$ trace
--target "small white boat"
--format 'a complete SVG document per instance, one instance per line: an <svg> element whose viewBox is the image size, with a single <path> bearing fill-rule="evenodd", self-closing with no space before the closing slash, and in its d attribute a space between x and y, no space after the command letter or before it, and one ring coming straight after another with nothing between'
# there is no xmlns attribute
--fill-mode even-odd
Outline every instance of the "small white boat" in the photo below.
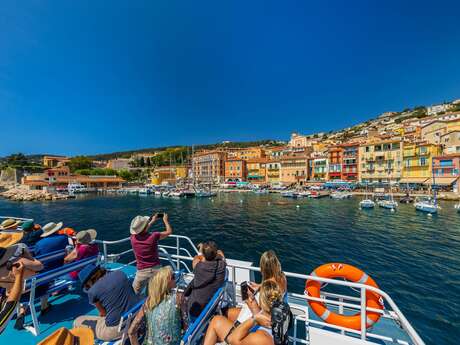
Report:
<svg viewBox="0 0 460 345"><path fill-rule="evenodd" d="M297 197L301 198L304 197L309 197L311 193L310 191L301 191L297 193Z"/></svg>
<svg viewBox="0 0 460 345"><path fill-rule="evenodd" d="M415 209L419 211L431 214L433 214L437 213L440 208L435 199L427 198L420 198L414 203Z"/></svg>
<svg viewBox="0 0 460 345"><path fill-rule="evenodd" d="M256 194L267 194L270 192L266 189L256 189L252 191Z"/></svg>
<svg viewBox="0 0 460 345"><path fill-rule="evenodd" d="M162 196L162 192L160 191L156 191L154 192L155 196Z"/></svg>
<svg viewBox="0 0 460 345"><path fill-rule="evenodd" d="M142 195L147 195L152 194L153 191L151 191L153 190L147 187L143 188L140 188L139 190L139 194Z"/></svg>
<svg viewBox="0 0 460 345"><path fill-rule="evenodd" d="M72 194L82 193L86 193L88 192L88 188L79 183L69 183L67 187L67 189L68 193L74 195Z"/></svg>
<svg viewBox="0 0 460 345"><path fill-rule="evenodd" d="M172 190L169 194L169 197L174 197L179 198L184 196L184 195L183 191L177 190L173 191Z"/></svg>
<svg viewBox="0 0 460 345"><path fill-rule="evenodd" d="M217 193L212 191L202 190L197 190L195 193L195 197L201 198L212 197L217 195Z"/></svg>
<svg viewBox="0 0 460 345"><path fill-rule="evenodd" d="M281 196L291 198L295 198L297 196L295 192L291 190L287 190L289 191L285 191L281 192Z"/></svg>
<svg viewBox="0 0 460 345"><path fill-rule="evenodd" d="M361 203L359 204L362 209L367 208L367 209L376 207L375 206L375 202L373 200L369 199L365 199L359 202Z"/></svg>
<svg viewBox="0 0 460 345"><path fill-rule="evenodd" d="M384 208L394 210L396 210L398 206L398 203L395 201L390 199L388 200L381 200L377 202L378 206Z"/></svg>
<svg viewBox="0 0 460 345"><path fill-rule="evenodd" d="M335 191L330 194L330 197L333 199L338 199L338 200L351 198L352 196L353 195L349 192L343 191Z"/></svg>

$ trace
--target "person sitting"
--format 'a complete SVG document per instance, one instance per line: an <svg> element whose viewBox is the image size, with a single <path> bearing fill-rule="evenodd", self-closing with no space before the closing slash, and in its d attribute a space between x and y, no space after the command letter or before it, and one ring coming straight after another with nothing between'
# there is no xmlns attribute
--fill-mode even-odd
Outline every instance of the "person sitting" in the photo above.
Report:
<svg viewBox="0 0 460 345"><path fill-rule="evenodd" d="M14 280L12 287L7 295L6 299L4 301L2 300L0 312L0 335L4 330L8 323L14 315L16 310L17 303L19 302L23 290L24 274L24 265L20 262L12 265L11 270ZM11 247L9 248L0 248L0 267L6 264L14 254L15 249Z"/></svg>
<svg viewBox="0 0 460 345"><path fill-rule="evenodd" d="M209 241L199 245L199 249L201 254L194 257L192 264L194 276L193 280L190 282L191 286L191 292L188 298L188 310L189 314L192 319L198 317L203 309L215 293L222 285L224 283L226 272L226 264L224 255L222 251L218 249L216 243L212 241Z"/></svg>
<svg viewBox="0 0 460 345"><path fill-rule="evenodd" d="M86 327L91 328L98 339L105 341L111 341L120 338L122 334L118 329L119 322L122 315L141 300L134 292L130 282L125 273L120 270L112 271L107 271L103 268L94 264L90 264L80 271L79 278L82 284L83 290L87 293L90 304L95 305L99 312L99 316L87 315L79 316L74 322L74 327Z"/></svg>
<svg viewBox="0 0 460 345"><path fill-rule="evenodd" d="M214 316L210 323L205 336L204 345L214 345L218 342L224 342L230 345L274 345L271 323L271 310L274 302L282 300L283 293L277 283L272 280L265 280L260 286L259 295L260 293L260 301L258 304L251 291L248 291L248 299L245 301L252 313L252 317L248 319L239 325L235 326L232 321L224 316Z"/></svg>
<svg viewBox="0 0 460 345"><path fill-rule="evenodd" d="M97 244L92 242L96 239L97 235L96 230L92 229L80 231L76 234L76 245L74 249L64 258L64 263L69 263L87 258L96 255L100 252ZM79 271L74 271L69 273L70 276L73 280L77 280Z"/></svg>
<svg viewBox="0 0 460 345"><path fill-rule="evenodd" d="M260 261L260 267L262 279L262 282L269 280L276 282L279 285L284 297L286 295L287 289L287 282L286 277L282 271L281 263L273 250L265 251L261 256ZM243 307L236 307L228 309L227 314L228 319L234 322L242 323L246 320L251 317L251 313L247 305L248 304L243 304ZM252 290L256 292L255 296L258 301L259 296L257 292L260 286L261 285L250 281L249 285L252 289Z"/></svg>
<svg viewBox="0 0 460 345"><path fill-rule="evenodd" d="M63 250L70 244L72 244L71 240L68 236L64 235L56 234L62 227L63 223L61 222L57 224L53 222L50 222L43 227L43 233L40 240L36 243L34 251L36 257L54 252L54 251ZM62 266L64 262L63 258L56 258L58 259L50 260L45 263L44 271L46 271Z"/></svg>
<svg viewBox="0 0 460 345"><path fill-rule="evenodd" d="M44 268L43 264L38 260L32 257L26 245L21 243L17 243L6 248L0 248L0 255L3 251L2 259L0 259L0 287L5 288L7 295L10 296L17 285L16 284L16 276L12 268L18 266L23 266L22 280L26 279L36 274ZM47 292L47 286L43 285L36 288L36 294L45 294L41 299L41 309L43 313L49 310L49 305L47 301L46 290ZM22 329L26 310L21 306L15 324L15 329Z"/></svg>
<svg viewBox="0 0 460 345"><path fill-rule="evenodd" d="M21 222L12 218L8 218L1 222L0 227L0 231L7 230L13 230L17 229L17 228L20 223Z"/></svg>
<svg viewBox="0 0 460 345"><path fill-rule="evenodd" d="M147 322L147 331L144 343L151 345L179 345L181 338L181 320L179 308L179 304L180 298L172 291L175 287L175 278L170 265L162 268L150 279L148 287L148 296L146 301L136 316L131 325L128 332L131 345L139 345L138 338L138 330L145 318Z"/></svg>
<svg viewBox="0 0 460 345"><path fill-rule="evenodd" d="M41 225L36 224L35 225L33 221L26 221L21 225L23 232L23 237L21 241L19 242L23 243L29 247L30 247L34 246L41 238L42 233L43 235L43 231L40 226Z"/></svg>
<svg viewBox="0 0 460 345"><path fill-rule="evenodd" d="M161 266L158 251L158 241L163 239L172 234L173 230L169 222L168 214L156 213L152 217L142 216L136 216L132 221L130 226L131 242L136 260L137 271L133 283L133 288L137 295L138 294L143 291L149 280L157 271ZM163 220L166 230L162 232L155 232L149 233L148 231L158 218L163 218Z"/></svg>

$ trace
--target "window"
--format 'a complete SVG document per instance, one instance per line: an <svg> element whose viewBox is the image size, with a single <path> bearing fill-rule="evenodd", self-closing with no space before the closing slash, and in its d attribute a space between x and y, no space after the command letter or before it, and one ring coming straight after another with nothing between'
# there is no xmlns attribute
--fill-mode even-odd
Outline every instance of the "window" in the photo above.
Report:
<svg viewBox="0 0 460 345"><path fill-rule="evenodd" d="M380 145L375 145L374 147L374 151L378 152L381 151L382 151L382 146Z"/></svg>
<svg viewBox="0 0 460 345"><path fill-rule="evenodd" d="M426 158L422 158L424 157L420 158L420 166L426 166L427 165Z"/></svg>
<svg viewBox="0 0 460 345"><path fill-rule="evenodd" d="M420 154L426 154L427 152L427 147L420 147Z"/></svg>
<svg viewBox="0 0 460 345"><path fill-rule="evenodd" d="M406 168L410 168L410 161L408 158L405 162L405 166Z"/></svg>
<svg viewBox="0 0 460 345"><path fill-rule="evenodd" d="M391 144L383 144L383 151L387 151L391 150Z"/></svg>
<svg viewBox="0 0 460 345"><path fill-rule="evenodd" d="M393 143L392 146L392 150L396 150L400 149L400 143Z"/></svg>
<svg viewBox="0 0 460 345"><path fill-rule="evenodd" d="M368 146L365 147L365 152L370 152L370 147Z"/></svg>

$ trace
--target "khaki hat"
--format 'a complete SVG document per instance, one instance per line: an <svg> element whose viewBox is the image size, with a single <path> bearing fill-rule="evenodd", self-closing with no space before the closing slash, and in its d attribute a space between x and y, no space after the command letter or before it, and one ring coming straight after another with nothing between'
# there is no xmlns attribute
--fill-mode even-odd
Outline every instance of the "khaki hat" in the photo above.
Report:
<svg viewBox="0 0 460 345"><path fill-rule="evenodd" d="M84 327L80 327L69 330L64 327L59 329L46 338L37 344L40 345L72 345L76 344L83 345L94 345L94 336L93 332L90 328Z"/></svg>
<svg viewBox="0 0 460 345"><path fill-rule="evenodd" d="M58 223L51 222L42 227L44 228L41 229L43 230L43 235L42 233L41 237L46 237L56 232L62 228L63 224L63 222L60 222Z"/></svg>
<svg viewBox="0 0 460 345"><path fill-rule="evenodd" d="M0 235L0 247L6 248L11 246L17 243L22 240L23 236L23 232L22 231L16 232L10 231L12 232L1 232Z"/></svg>
<svg viewBox="0 0 460 345"><path fill-rule="evenodd" d="M86 230L80 231L76 234L76 238L78 242L84 244L88 244L92 242L96 239L97 235L97 231L93 229L90 229Z"/></svg>
<svg viewBox="0 0 460 345"><path fill-rule="evenodd" d="M151 217L146 216L142 216L138 215L132 221L130 227L130 233L134 235L141 233L145 228L149 222L150 218Z"/></svg>
<svg viewBox="0 0 460 345"><path fill-rule="evenodd" d="M0 230L5 230L13 228L19 225L20 223L20 221L11 218L4 220L0 225Z"/></svg>

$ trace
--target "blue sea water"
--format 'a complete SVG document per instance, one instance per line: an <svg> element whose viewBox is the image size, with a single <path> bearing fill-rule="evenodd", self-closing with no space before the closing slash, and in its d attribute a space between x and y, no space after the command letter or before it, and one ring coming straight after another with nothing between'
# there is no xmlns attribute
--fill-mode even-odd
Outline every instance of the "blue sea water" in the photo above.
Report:
<svg viewBox="0 0 460 345"><path fill-rule="evenodd" d="M109 240L120 239L129 236L129 223L136 214L148 215L156 210L169 213L175 233L191 237L196 243L208 239L216 240L228 257L258 262L260 254L267 249L275 249L282 262L283 270L308 274L316 267L326 262L344 262L357 266L373 277L382 289L390 295L427 344L458 344L460 337L460 214L455 211L452 203L441 203L442 209L439 215L431 217L415 211L413 205L401 205L395 214L383 209L360 210L358 206L359 200L304 199L300 200L285 199L277 195L256 195L248 193L224 193L213 199L165 199L152 196L89 196L67 201L22 203L0 200L0 215L31 217L41 224L51 221L60 221L76 229L97 228L99 238ZM302 293L303 284L290 282L290 289Z"/></svg>

